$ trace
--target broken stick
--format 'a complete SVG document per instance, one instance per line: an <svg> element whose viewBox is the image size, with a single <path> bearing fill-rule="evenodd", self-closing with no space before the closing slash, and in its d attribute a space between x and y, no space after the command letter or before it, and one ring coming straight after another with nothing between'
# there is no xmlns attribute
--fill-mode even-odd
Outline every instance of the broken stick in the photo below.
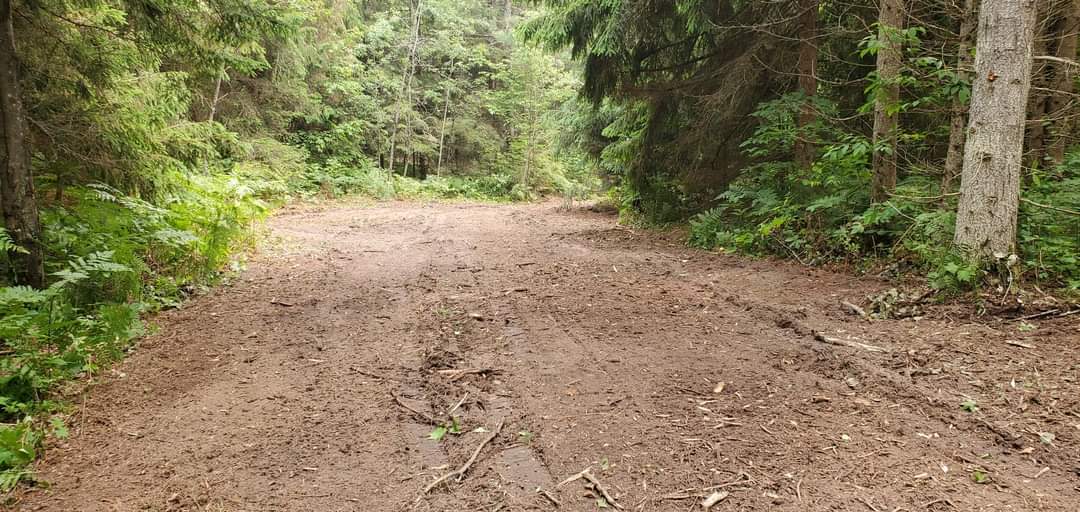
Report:
<svg viewBox="0 0 1080 512"><path fill-rule="evenodd" d="M451 381L456 381L467 375L473 374L478 375L484 375L498 373L498 369L488 368L473 368L469 369L451 369L437 370L438 373L449 377Z"/></svg>
<svg viewBox="0 0 1080 512"><path fill-rule="evenodd" d="M536 488L536 492L548 500L557 508L561 507L561 503L549 492L540 487Z"/></svg>
<svg viewBox="0 0 1080 512"><path fill-rule="evenodd" d="M501 419L494 431L479 444L470 457L460 468L444 475L430 484L424 489L423 493L426 494L436 487L454 477L459 482L463 479L466 473L476 461L483 449L500 434L505 421Z"/></svg>
<svg viewBox="0 0 1080 512"><path fill-rule="evenodd" d="M390 393L396 404L410 412L418 418L432 425L438 426L442 424L437 419L430 415L416 409L408 405L395 394Z"/></svg>
<svg viewBox="0 0 1080 512"><path fill-rule="evenodd" d="M871 352L881 352L885 353L889 352L889 349L859 342L851 340L847 340L836 338L826 336L816 331L813 331L813 336L816 341L839 346L843 346L865 350Z"/></svg>
<svg viewBox="0 0 1080 512"><path fill-rule="evenodd" d="M701 504L704 509L708 510L715 505L720 502L727 498L731 494L727 491L716 491L703 500Z"/></svg>
<svg viewBox="0 0 1080 512"><path fill-rule="evenodd" d="M584 479L589 483L591 488L601 495L606 502L618 510L623 510L623 506L617 503L607 490L595 476L591 474L590 467L570 477L559 483L556 487L560 487L575 480Z"/></svg>

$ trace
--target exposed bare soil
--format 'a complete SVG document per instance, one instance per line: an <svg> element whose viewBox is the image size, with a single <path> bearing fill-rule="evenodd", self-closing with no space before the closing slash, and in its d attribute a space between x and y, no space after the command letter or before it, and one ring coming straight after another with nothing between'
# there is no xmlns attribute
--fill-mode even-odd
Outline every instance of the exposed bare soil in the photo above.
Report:
<svg viewBox="0 0 1080 512"><path fill-rule="evenodd" d="M840 301L861 302L890 284L779 263L688 250L678 236L619 228L611 216L582 210L561 212L552 204L519 206L385 204L286 212L270 222L279 243L262 251L235 282L154 319L161 328L80 403L71 441L51 448L37 469L50 486L24 492L16 509L62 511L450 511L547 510L594 510L604 505L647 511L701 510L703 497L721 491L712 511L1080 511L1080 315L1032 323L1032 331L996 319L982 325L940 309L919 320L868 321L844 312ZM501 426L460 481L454 479L423 492L437 478L461 466ZM460 429L438 442L427 437L452 409ZM556 484L587 468L615 503L600 499L585 479Z"/></svg>

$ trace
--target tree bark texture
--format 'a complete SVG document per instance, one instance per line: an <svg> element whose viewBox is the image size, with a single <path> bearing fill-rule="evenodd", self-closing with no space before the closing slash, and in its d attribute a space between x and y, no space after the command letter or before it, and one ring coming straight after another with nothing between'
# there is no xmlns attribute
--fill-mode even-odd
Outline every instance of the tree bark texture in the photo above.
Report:
<svg viewBox="0 0 1080 512"><path fill-rule="evenodd" d="M960 174L962 169L964 149L966 137L968 102L956 97L953 101L950 123L950 137L942 176L941 189L943 194L951 192L955 180ZM973 56L971 51L977 22L975 11L975 0L964 0L959 29L959 38L957 46L957 56L956 67L958 78L969 81L973 60Z"/></svg>
<svg viewBox="0 0 1080 512"><path fill-rule="evenodd" d="M1036 0L983 0L980 11L973 88L961 181L961 190L954 241L958 247L972 255L984 258L1000 257L1013 253L1015 245L1021 169L1022 165L1026 106L1030 90L1036 20Z"/></svg>
<svg viewBox="0 0 1080 512"><path fill-rule="evenodd" d="M4 144L4 162L0 182L0 193L5 227L14 242L26 251L8 254L14 268L16 283L40 288L44 286L43 248L41 244L41 226L36 201L27 140L27 125L18 76L18 61L16 52L12 5L11 0L0 0L0 99Z"/></svg>
<svg viewBox="0 0 1080 512"><path fill-rule="evenodd" d="M875 112L873 132L874 151L873 156L873 173L871 195L873 202L881 202L887 200L895 188L897 177L897 116L894 110L899 100L899 85L897 81L902 65L902 44L898 32L904 28L906 17L906 7L903 0L881 0L879 18L879 39L883 44L877 55L877 77L881 84L875 98Z"/></svg>
<svg viewBox="0 0 1080 512"><path fill-rule="evenodd" d="M1073 97L1077 72L1076 66L1063 62L1054 62L1054 81L1052 87L1054 91L1051 96L1048 107L1049 114L1053 120L1050 143L1047 148L1046 155L1051 163L1060 164L1063 160L1068 147L1074 140L1072 134L1074 125L1073 118ZM1077 61L1078 43L1080 36L1080 0L1063 0L1061 7L1061 20L1058 32L1058 42L1055 57L1073 62Z"/></svg>

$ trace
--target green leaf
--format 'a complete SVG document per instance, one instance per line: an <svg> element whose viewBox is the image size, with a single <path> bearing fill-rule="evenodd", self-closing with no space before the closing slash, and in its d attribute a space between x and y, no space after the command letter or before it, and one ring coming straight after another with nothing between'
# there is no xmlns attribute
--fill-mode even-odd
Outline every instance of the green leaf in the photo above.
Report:
<svg viewBox="0 0 1080 512"><path fill-rule="evenodd" d="M449 431L447 427L443 426L438 426L428 435L428 439L436 441L441 441L446 435Z"/></svg>

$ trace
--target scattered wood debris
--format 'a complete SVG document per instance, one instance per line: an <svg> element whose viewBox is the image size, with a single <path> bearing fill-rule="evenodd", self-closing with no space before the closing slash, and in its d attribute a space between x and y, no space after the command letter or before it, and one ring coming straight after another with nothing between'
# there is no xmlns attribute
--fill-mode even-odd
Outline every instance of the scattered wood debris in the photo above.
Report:
<svg viewBox="0 0 1080 512"><path fill-rule="evenodd" d="M402 399L392 392L391 396L396 404L408 411L418 418L432 425L438 426L442 424L435 418L429 414L425 413L414 408L405 403Z"/></svg>
<svg viewBox="0 0 1080 512"><path fill-rule="evenodd" d="M479 444L470 457L460 468L444 475L434 481L425 488L423 493L426 494L436 487L454 477L458 482L462 481L466 473L475 462L484 448L500 434L504 424L504 420L500 420L494 431L493 431Z"/></svg>
<svg viewBox="0 0 1080 512"><path fill-rule="evenodd" d="M863 308L850 302L846 301L842 301L841 304L845 311L851 314L857 315L863 318L868 318L869 315L867 313Z"/></svg>
<svg viewBox="0 0 1080 512"><path fill-rule="evenodd" d="M817 341L833 345L850 347L872 352L888 353L889 349L882 347L867 344L856 341L830 337L826 336L819 332L813 330L813 337Z"/></svg>
<svg viewBox="0 0 1080 512"><path fill-rule="evenodd" d="M610 505L619 510L624 510L623 506L617 503L607 490L595 476L591 472L591 467L586 469L564 480L557 485L557 488L574 481L584 479L589 483L585 486L594 491Z"/></svg>
<svg viewBox="0 0 1080 512"><path fill-rule="evenodd" d="M553 496L550 492L540 487L536 488L536 492L545 498L553 504L557 508L561 507L560 501Z"/></svg>
<svg viewBox="0 0 1080 512"><path fill-rule="evenodd" d="M471 368L469 369L450 369L438 370L437 373L449 377L451 381L457 381L467 375L481 375L496 374L500 372L499 370L492 368Z"/></svg>
<svg viewBox="0 0 1080 512"><path fill-rule="evenodd" d="M703 500L701 504L704 510L708 510L725 499L730 496L730 492L726 491L715 491Z"/></svg>
<svg viewBox="0 0 1080 512"><path fill-rule="evenodd" d="M1035 346L1027 343L1015 340L1005 340L1006 344L1023 348L1031 349L1035 348Z"/></svg>

